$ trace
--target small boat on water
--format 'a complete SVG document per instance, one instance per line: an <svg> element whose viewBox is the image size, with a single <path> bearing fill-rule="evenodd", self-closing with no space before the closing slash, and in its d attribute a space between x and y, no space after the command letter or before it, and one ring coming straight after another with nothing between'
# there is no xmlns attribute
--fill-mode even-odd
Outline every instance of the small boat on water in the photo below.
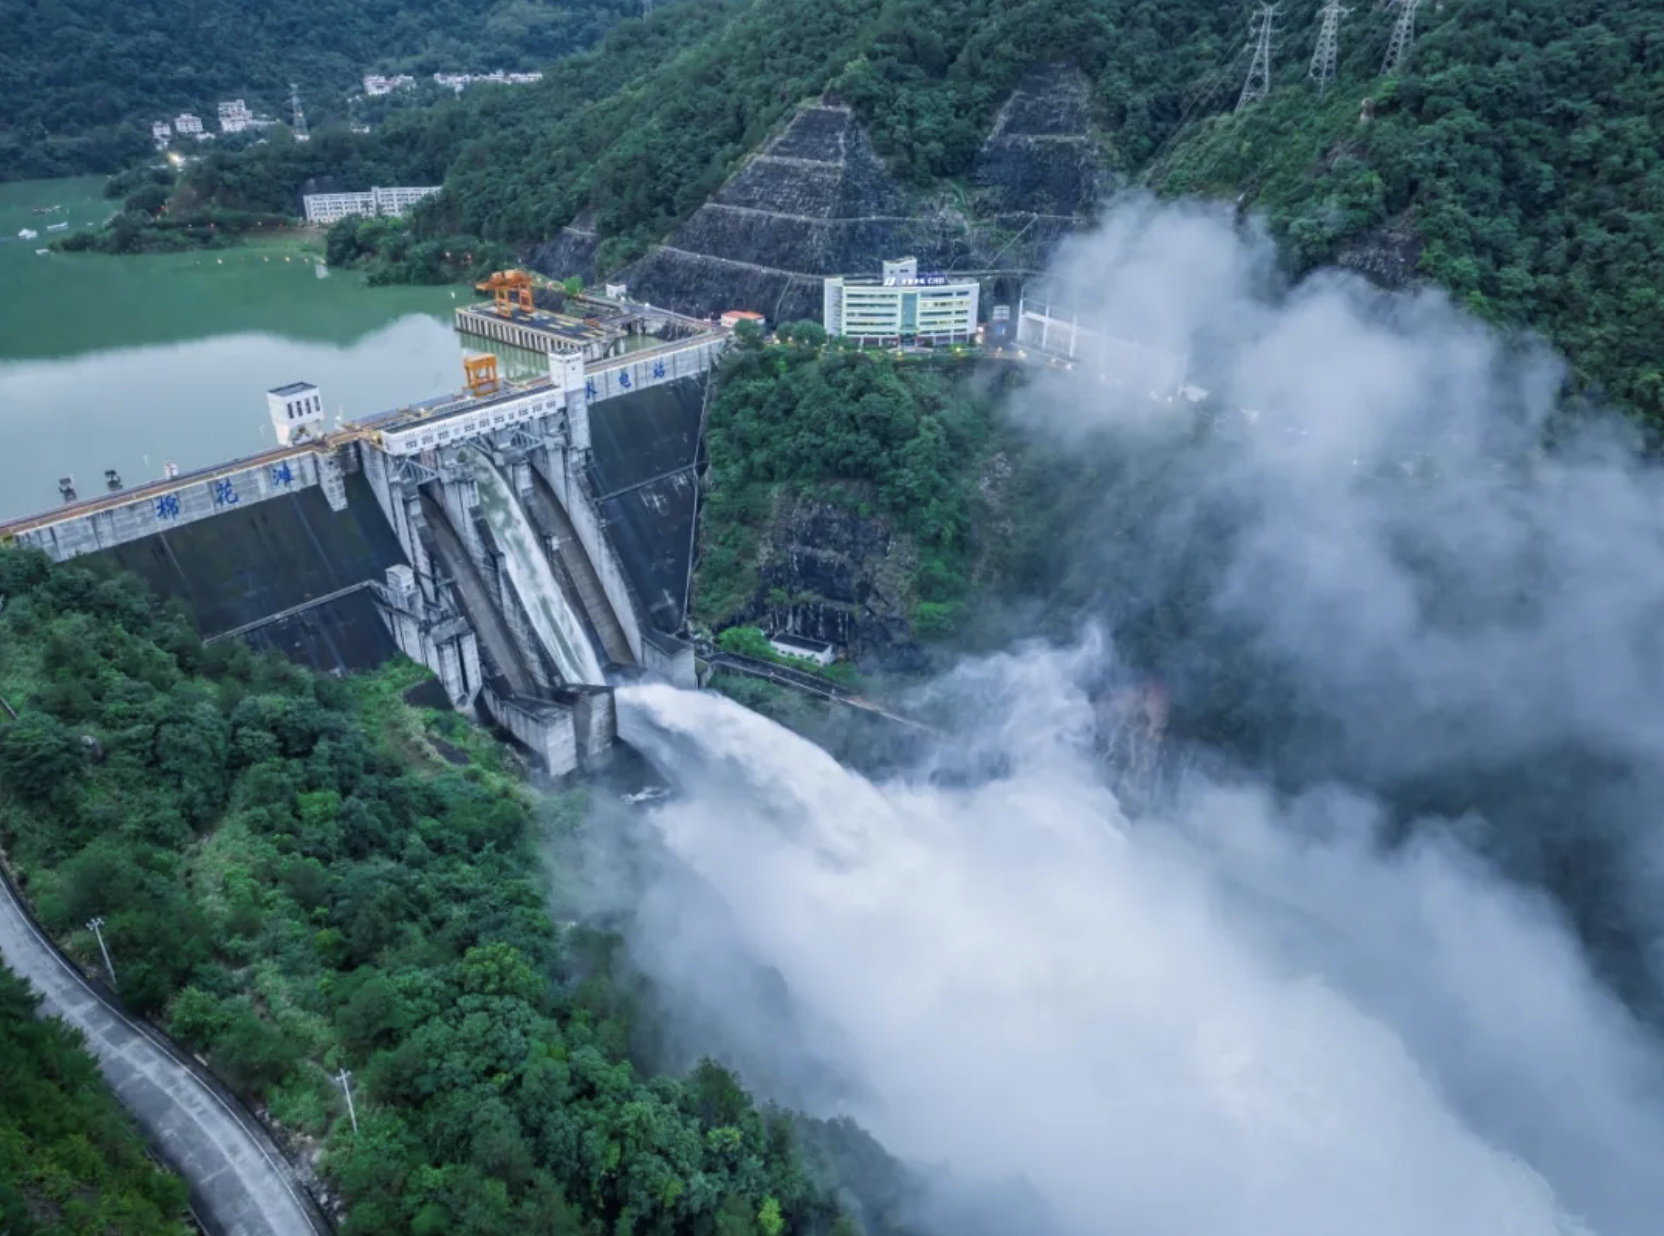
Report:
<svg viewBox="0 0 1664 1236"><path fill-rule="evenodd" d="M50 255L53 251L48 248L38 248L36 251L37 255Z"/></svg>
<svg viewBox="0 0 1664 1236"><path fill-rule="evenodd" d="M49 224L46 229L49 232L57 232L65 230L69 227L69 221L64 221L52 224Z"/></svg>
<svg viewBox="0 0 1664 1236"><path fill-rule="evenodd" d="M39 233L33 229L23 228L18 232L18 238L26 240L32 240L38 237Z"/></svg>

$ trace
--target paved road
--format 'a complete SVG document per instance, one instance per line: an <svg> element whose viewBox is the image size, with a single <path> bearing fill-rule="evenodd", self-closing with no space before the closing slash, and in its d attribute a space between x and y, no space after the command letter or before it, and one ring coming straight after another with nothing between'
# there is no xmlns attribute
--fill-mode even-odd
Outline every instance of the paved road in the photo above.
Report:
<svg viewBox="0 0 1664 1236"><path fill-rule="evenodd" d="M144 1127L163 1156L189 1182L192 1208L211 1236L326 1236L330 1229L309 1209L286 1161L261 1128L166 1051L148 1032L102 1001L91 986L51 947L23 912L6 882L0 879L0 956L43 996L43 1010L81 1029L111 1088Z"/></svg>

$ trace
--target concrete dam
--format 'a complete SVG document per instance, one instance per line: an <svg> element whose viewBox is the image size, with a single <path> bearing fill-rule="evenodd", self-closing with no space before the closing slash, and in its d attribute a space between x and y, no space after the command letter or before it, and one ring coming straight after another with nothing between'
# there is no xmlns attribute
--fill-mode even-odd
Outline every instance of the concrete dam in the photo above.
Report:
<svg viewBox="0 0 1664 1236"><path fill-rule="evenodd" d="M267 393L268 408L281 445L270 451L81 501L0 526L0 544L37 547L58 561L89 554L139 574L161 595L181 602L207 641L237 638L330 673L372 668L401 652L433 670L452 705L506 729L556 775L604 762L617 736L610 681L643 673L694 686L694 654L685 629L698 497L695 470L711 369L729 338L709 324L630 304L633 349L613 350L549 340L547 372L519 382L498 379L496 356L469 357L465 391L325 429L318 388L298 382Z"/></svg>

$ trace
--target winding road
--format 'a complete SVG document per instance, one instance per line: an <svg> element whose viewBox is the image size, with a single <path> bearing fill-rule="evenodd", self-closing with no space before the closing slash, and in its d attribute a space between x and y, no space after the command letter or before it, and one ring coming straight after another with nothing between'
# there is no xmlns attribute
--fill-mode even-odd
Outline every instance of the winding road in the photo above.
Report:
<svg viewBox="0 0 1664 1236"><path fill-rule="evenodd" d="M144 1129L158 1151L188 1182L192 1210L209 1236L329 1236L331 1228L308 1200L284 1157L261 1126L231 1098L222 1095L177 1056L155 1033L131 1020L111 1004L55 949L25 912L8 880L0 877L0 957L43 997L43 1010L80 1029L111 1088Z"/></svg>

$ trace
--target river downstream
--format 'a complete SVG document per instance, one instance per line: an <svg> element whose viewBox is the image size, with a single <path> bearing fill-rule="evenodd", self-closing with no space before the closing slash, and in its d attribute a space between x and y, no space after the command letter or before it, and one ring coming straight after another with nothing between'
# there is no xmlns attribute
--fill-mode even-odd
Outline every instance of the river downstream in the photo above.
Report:
<svg viewBox="0 0 1664 1236"><path fill-rule="evenodd" d="M93 254L39 254L52 238L47 225L67 220L73 229L104 219L116 205L99 197L100 178L0 184L0 422L0 519L56 506L59 477L73 476L82 497L102 491L104 470L114 468L128 485L160 477L169 462L187 470L274 444L263 392L296 379L318 384L332 423L459 387L461 348L448 319L463 290L448 288L366 288L360 276L324 269L315 254L291 236L220 251L117 257ZM40 233L34 240L18 237L25 227ZM48 215L33 212L49 205L64 208Z"/></svg>

